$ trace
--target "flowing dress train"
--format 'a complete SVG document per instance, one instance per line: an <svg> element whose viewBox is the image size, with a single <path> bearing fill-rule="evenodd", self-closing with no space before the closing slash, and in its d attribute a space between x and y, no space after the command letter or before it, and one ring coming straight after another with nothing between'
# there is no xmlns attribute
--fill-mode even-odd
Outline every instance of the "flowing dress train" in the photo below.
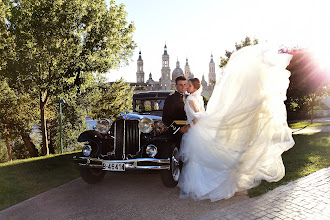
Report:
<svg viewBox="0 0 330 220"><path fill-rule="evenodd" d="M188 122L193 126L183 135L179 155L184 164L178 185L181 189L181 198L192 198L196 200L208 199L215 201L233 196L235 192L250 189L260 184L261 180L265 180L269 182L279 181L285 175L285 169L282 161L281 154L292 147L294 143L291 129L287 126L286 115L286 109L284 103L289 82L290 72L285 69L293 56L286 54L280 54L275 50L262 44L243 48L232 54L221 79L217 81L211 97L207 105L206 111L195 112L187 102L185 106ZM195 98L191 98L199 105L198 98L195 93ZM190 123L195 117L199 121L195 124Z"/></svg>

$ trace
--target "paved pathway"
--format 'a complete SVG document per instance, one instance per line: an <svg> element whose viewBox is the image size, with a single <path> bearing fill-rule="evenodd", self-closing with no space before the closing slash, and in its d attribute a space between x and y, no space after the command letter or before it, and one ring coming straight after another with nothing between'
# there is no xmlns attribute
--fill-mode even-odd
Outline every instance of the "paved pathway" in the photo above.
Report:
<svg viewBox="0 0 330 220"><path fill-rule="evenodd" d="M242 201L195 218L194 220L241 220L263 219L261 220L276 219L280 220L283 219L308 219L323 220L330 219L330 167L328 167L311 174L305 177L301 178L279 187L261 196Z"/></svg>
<svg viewBox="0 0 330 220"><path fill-rule="evenodd" d="M330 132L330 126L320 126L316 127L308 127L301 129L293 129L293 134L298 134L309 133L326 132Z"/></svg>
<svg viewBox="0 0 330 220"><path fill-rule="evenodd" d="M324 126L312 127L308 126L304 128L294 129L293 128L293 133L296 134L310 133L321 132L330 132L330 126ZM314 123L330 123L330 118L316 118L315 120L314 118ZM304 120L309 122L311 122L308 120Z"/></svg>

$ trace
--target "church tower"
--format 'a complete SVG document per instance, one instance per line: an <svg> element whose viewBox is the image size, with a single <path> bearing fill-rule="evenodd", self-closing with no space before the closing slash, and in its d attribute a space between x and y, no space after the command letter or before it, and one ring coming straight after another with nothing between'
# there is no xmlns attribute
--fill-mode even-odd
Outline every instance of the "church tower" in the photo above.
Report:
<svg viewBox="0 0 330 220"><path fill-rule="evenodd" d="M216 81L215 66L215 64L213 60L213 56L211 53L211 60L209 64L209 85L213 87Z"/></svg>
<svg viewBox="0 0 330 220"><path fill-rule="evenodd" d="M191 78L191 74L190 69L188 62L188 58L186 58L185 73L184 74L187 80L190 78Z"/></svg>
<svg viewBox="0 0 330 220"><path fill-rule="evenodd" d="M203 87L203 90L206 90L207 88L207 83L205 79L204 75L203 73L201 83Z"/></svg>
<svg viewBox="0 0 330 220"><path fill-rule="evenodd" d="M164 54L162 56L162 61L161 78L161 87L163 90L167 90L171 89L170 69L169 64L169 56L167 52L167 47L165 43L164 50Z"/></svg>
<svg viewBox="0 0 330 220"><path fill-rule="evenodd" d="M137 61L137 70L136 75L137 79L137 83L144 83L144 75L143 66L143 62L141 54L141 50L139 53L139 57Z"/></svg>

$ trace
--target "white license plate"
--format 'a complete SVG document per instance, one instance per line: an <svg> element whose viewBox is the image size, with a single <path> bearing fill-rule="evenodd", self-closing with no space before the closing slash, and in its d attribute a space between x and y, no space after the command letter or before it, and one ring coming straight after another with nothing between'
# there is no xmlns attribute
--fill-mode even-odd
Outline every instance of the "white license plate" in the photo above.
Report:
<svg viewBox="0 0 330 220"><path fill-rule="evenodd" d="M125 171L125 163L115 163L107 162L103 162L103 170L118 171Z"/></svg>

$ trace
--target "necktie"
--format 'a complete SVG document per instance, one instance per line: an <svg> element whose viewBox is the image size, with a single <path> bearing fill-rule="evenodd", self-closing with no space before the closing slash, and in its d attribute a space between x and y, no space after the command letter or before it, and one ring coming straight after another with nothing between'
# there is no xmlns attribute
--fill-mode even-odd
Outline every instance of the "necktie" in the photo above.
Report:
<svg viewBox="0 0 330 220"><path fill-rule="evenodd" d="M185 94L181 94L183 102L184 104L186 100Z"/></svg>

